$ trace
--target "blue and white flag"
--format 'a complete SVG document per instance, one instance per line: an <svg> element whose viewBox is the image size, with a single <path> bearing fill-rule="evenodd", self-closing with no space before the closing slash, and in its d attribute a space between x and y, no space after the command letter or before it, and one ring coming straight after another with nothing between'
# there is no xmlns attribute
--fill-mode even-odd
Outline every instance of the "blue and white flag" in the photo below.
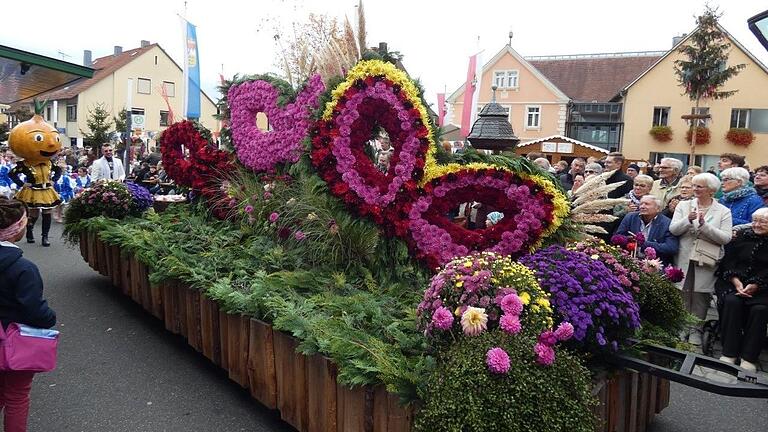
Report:
<svg viewBox="0 0 768 432"><path fill-rule="evenodd" d="M185 89L184 91L185 111L187 119L200 119L201 104L200 99L201 95L199 58L198 53L196 31L196 27L185 20L184 54L185 53L183 70L184 74Z"/></svg>

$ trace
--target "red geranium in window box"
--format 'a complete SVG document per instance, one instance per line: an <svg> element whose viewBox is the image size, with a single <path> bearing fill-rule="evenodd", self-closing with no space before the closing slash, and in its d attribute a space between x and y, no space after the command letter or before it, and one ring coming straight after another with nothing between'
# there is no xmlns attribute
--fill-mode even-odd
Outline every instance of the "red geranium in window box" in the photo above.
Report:
<svg viewBox="0 0 768 432"><path fill-rule="evenodd" d="M711 134L709 128L705 127L696 127L696 145L702 145L710 143L711 139ZM686 133L686 141L691 144L691 128Z"/></svg>
<svg viewBox="0 0 768 432"><path fill-rule="evenodd" d="M649 133L655 140L662 143L671 141L673 133L671 128L668 126L654 126L650 129Z"/></svg>
<svg viewBox="0 0 768 432"><path fill-rule="evenodd" d="M730 128L726 135L726 139L730 142L736 145L749 146L755 139L754 135L750 129L744 128Z"/></svg>

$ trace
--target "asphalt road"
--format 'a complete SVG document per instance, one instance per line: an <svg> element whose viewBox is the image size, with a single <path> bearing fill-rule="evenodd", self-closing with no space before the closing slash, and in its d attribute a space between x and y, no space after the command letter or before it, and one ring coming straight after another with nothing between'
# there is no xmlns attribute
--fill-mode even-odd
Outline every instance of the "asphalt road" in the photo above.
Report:
<svg viewBox="0 0 768 432"><path fill-rule="evenodd" d="M20 243L26 257L38 264L45 282L45 294L58 316L57 328L62 332L57 371L36 376L33 387L29 432L71 431L98 432L293 431L291 427L281 421L277 412L268 410L250 398L246 391L229 381L222 371L189 347L183 339L166 331L160 322L124 296L109 288L109 281L88 267L77 249L68 248L60 238L61 225L54 223L51 248ZM691 431L724 432L764 432L768 430L768 401L723 397L673 383L670 406L657 417L648 432L687 432Z"/></svg>
<svg viewBox="0 0 768 432"><path fill-rule="evenodd" d="M38 374L34 380L29 425L30 432L61 432L66 431L89 432L294 431L291 427L281 421L277 412L268 410L250 398L247 392L227 379L225 373L187 345L182 338L165 331L163 324L125 297L110 288L109 281L88 267L80 256L79 249L68 248L60 238L61 225L54 223L51 237L52 247L44 248L37 244L19 243L26 257L38 265L45 283L45 296L58 315L57 329L61 331L57 369L50 373Z"/></svg>

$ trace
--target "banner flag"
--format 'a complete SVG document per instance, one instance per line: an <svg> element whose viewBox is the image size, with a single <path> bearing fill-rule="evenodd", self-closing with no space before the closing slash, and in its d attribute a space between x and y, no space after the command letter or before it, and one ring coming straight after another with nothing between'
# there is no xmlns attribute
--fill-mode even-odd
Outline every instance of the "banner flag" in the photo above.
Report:
<svg viewBox="0 0 768 432"><path fill-rule="evenodd" d="M464 138L468 137L472 124L473 99L476 81L477 54L470 57L466 80L464 89L462 111L460 135Z"/></svg>
<svg viewBox="0 0 768 432"><path fill-rule="evenodd" d="M184 80L185 86L184 95L186 119L200 119L201 104L200 71L196 32L196 27L184 19L185 36L184 34Z"/></svg>

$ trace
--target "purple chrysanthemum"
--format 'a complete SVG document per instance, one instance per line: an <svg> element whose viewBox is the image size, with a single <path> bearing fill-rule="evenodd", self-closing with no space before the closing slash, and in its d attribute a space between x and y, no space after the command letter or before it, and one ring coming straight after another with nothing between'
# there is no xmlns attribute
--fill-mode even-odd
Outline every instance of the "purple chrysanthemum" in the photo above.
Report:
<svg viewBox="0 0 768 432"><path fill-rule="evenodd" d="M534 347L534 352L537 357L537 363L548 366L554 363L555 358L555 354L554 349L550 346L546 344L539 342Z"/></svg>
<svg viewBox="0 0 768 432"><path fill-rule="evenodd" d="M520 315L523 309L523 304L520 298L515 294L509 294L504 296L501 302L501 307L505 314Z"/></svg>
<svg viewBox="0 0 768 432"><path fill-rule="evenodd" d="M438 307L435 311L432 316L432 322L435 328L442 330L449 330L453 323L454 319L453 315L447 308L443 307Z"/></svg>
<svg viewBox="0 0 768 432"><path fill-rule="evenodd" d="M522 327L520 320L518 315L508 314L504 314L500 319L499 324L501 329L506 332L510 334L516 334L520 332Z"/></svg>

